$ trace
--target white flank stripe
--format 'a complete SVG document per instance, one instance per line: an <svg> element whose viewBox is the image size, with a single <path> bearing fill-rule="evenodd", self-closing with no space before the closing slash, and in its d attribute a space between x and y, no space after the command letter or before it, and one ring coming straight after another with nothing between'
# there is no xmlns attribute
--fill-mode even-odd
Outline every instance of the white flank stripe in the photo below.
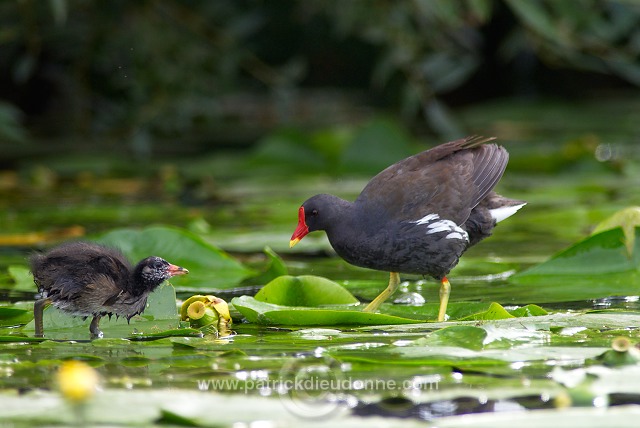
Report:
<svg viewBox="0 0 640 428"><path fill-rule="evenodd" d="M456 231L457 232L452 232L448 234L445 238L446 239L453 239L464 240L468 241L468 234L465 232L461 233Z"/></svg>
<svg viewBox="0 0 640 428"><path fill-rule="evenodd" d="M440 218L439 214L429 214L420 219L412 222L418 225L427 225L426 229L426 234L432 234L444 232L448 232L444 239L456 239L469 241L468 234L454 222L450 220Z"/></svg>
<svg viewBox="0 0 640 428"><path fill-rule="evenodd" d="M442 224L442 222L439 222L432 225L427 226L428 229L427 234L431 234L435 233L448 231L452 231L453 229L450 225L446 224Z"/></svg>
<svg viewBox="0 0 640 428"><path fill-rule="evenodd" d="M434 220L436 220L440 218L438 214L429 214L416 221L413 222L420 225L422 224L429 223Z"/></svg>
<svg viewBox="0 0 640 428"><path fill-rule="evenodd" d="M522 207L527 204L525 203L519 205L502 207L490 210L491 216L498 222L499 222L511 216L516 213Z"/></svg>

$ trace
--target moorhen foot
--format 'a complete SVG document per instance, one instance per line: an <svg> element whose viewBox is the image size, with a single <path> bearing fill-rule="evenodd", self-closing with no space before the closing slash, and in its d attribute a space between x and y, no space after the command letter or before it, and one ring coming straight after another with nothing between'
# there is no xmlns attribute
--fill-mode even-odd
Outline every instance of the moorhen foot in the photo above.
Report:
<svg viewBox="0 0 640 428"><path fill-rule="evenodd" d="M299 222L290 242L291 248L310 232L324 229L332 246L339 256L353 265L391 272L388 287L366 307L364 311L374 311L395 292L400 282L399 273L430 275L441 282L438 321L444 321L450 292L450 284L446 276L466 250L491 234L496 223L512 215L527 202L501 197L492 190L502 176L508 161L508 153L504 148L495 144L483 144L494 139L472 136L443 144L395 163L371 179L355 201L349 202L332 195L322 194L311 197L299 208Z"/></svg>
<svg viewBox="0 0 640 428"><path fill-rule="evenodd" d="M189 270L171 264L162 258L153 256L146 258L133 267L120 252L97 244L82 242L76 242L61 245L44 254L35 254L30 259L31 269L40 295L34 306L35 335L39 337L43 337L43 311L46 305L52 304L59 309L76 316L88 317L93 316L90 326L91 337L103 337L98 325L102 316L125 316L129 320L134 316L143 312L146 306L148 295L164 281L173 276L187 274Z"/></svg>

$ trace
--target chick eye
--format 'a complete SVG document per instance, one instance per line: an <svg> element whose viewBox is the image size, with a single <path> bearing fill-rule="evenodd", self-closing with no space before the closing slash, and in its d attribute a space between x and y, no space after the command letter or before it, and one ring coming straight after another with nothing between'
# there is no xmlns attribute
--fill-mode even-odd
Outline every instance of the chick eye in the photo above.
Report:
<svg viewBox="0 0 640 428"><path fill-rule="evenodd" d="M158 260L154 262L153 265L154 268L158 269L162 268L164 264L163 263L162 261Z"/></svg>

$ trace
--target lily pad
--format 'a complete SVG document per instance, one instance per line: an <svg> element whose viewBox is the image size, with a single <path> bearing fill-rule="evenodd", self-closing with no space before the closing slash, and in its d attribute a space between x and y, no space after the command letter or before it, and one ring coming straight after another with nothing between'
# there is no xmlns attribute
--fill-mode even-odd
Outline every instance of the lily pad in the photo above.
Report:
<svg viewBox="0 0 640 428"><path fill-rule="evenodd" d="M295 306L285 306L259 301L250 296L235 297L231 302L236 309L250 322L266 325L315 326L346 325L378 325L401 324L419 323L424 321L398 317L386 314L362 312L359 308L344 305L340 308L315 308Z"/></svg>
<svg viewBox="0 0 640 428"><path fill-rule="evenodd" d="M348 291L340 285L324 277L307 275L299 276L294 276L284 275L273 280L263 287L254 297L257 301L287 306L296 306L317 307L325 305L348 304L357 304L359 301Z"/></svg>
<svg viewBox="0 0 640 428"><path fill-rule="evenodd" d="M160 226L153 226L141 230L129 229L118 229L110 232L97 239L99 243L117 248L134 262L138 261L151 255L156 255L164 258L170 262L188 269L190 274L172 278L171 282L180 290L211 290L232 288L254 272L237 261L221 250L208 243L198 236L186 230L172 227Z"/></svg>

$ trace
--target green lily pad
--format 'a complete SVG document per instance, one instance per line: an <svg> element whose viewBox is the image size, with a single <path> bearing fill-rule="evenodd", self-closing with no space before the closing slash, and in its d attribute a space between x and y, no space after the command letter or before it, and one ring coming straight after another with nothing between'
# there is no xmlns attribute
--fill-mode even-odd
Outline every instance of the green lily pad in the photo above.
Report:
<svg viewBox="0 0 640 428"><path fill-rule="evenodd" d="M514 318L514 315L511 314L506 310L499 304L495 302L492 302L487 310L470 315L461 319L462 320L496 320L501 319Z"/></svg>
<svg viewBox="0 0 640 428"><path fill-rule="evenodd" d="M287 306L296 306L317 307L325 305L350 304L355 304L359 302L350 292L340 285L324 277L307 275L299 276L294 276L284 275L273 280L262 288L254 297L257 301Z"/></svg>
<svg viewBox="0 0 640 428"><path fill-rule="evenodd" d="M266 325L315 326L346 325L379 325L402 324L419 323L424 321L405 318L379 313L366 313L355 307L346 305L342 308L316 308L293 306L286 306L263 302L249 296L241 296L233 299L231 303L249 322Z"/></svg>
<svg viewBox="0 0 640 428"><path fill-rule="evenodd" d="M508 312L515 317L520 317L541 316L548 315L548 312L539 306L532 304L530 304L525 306L516 308L517 309L509 310Z"/></svg>
<svg viewBox="0 0 640 428"><path fill-rule="evenodd" d="M448 321L461 320L489 320L546 315L546 311L540 307L535 305L529 305L513 309L507 310L499 304L495 302L450 302L447 308ZM420 306L399 305L383 304L380 309L385 313L407 318L428 320L435 320L439 310L439 303L427 303Z"/></svg>
<svg viewBox="0 0 640 428"><path fill-rule="evenodd" d="M118 229L110 232L97 239L99 243L117 248L123 252L132 262L136 262L151 255L156 255L164 258L171 263L181 266L189 270L189 274L172 278L171 282L180 290L211 290L232 288L254 272L237 261L221 250L208 243L198 236L186 230L172 227L160 226L153 226L141 230L127 229Z"/></svg>

